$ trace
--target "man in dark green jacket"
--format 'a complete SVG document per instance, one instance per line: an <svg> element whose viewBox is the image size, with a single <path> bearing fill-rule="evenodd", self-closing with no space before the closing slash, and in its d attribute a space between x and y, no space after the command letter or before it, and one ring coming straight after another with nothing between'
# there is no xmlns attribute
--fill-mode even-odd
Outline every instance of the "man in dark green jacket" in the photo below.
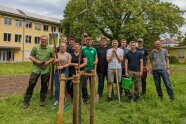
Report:
<svg viewBox="0 0 186 124"><path fill-rule="evenodd" d="M44 106L45 104L46 92L47 94L48 86L47 86L50 76L50 63L52 63L54 59L54 52L52 48L48 46L48 37L46 35L42 35L44 36L41 36L41 41L40 45L35 46L32 50L29 58L33 63L33 67L31 75L30 74L29 84L25 94L23 104L23 108L27 108L29 105L30 98L32 97L33 91L34 88L38 80L39 76L41 76L41 82L40 99L40 106Z"/></svg>

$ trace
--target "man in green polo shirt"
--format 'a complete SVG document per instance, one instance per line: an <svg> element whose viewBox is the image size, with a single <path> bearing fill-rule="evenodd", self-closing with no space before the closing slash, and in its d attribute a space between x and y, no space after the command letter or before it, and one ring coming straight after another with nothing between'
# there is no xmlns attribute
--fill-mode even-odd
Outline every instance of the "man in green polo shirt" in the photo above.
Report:
<svg viewBox="0 0 186 124"><path fill-rule="evenodd" d="M27 108L29 105L30 98L32 97L33 91L34 88L37 82L40 75L41 75L41 82L40 99L40 106L44 106L45 104L46 92L47 94L48 86L47 86L50 76L50 63L52 63L54 59L54 52L52 48L48 46L48 37L46 35L42 35L44 36L41 36L41 44L34 47L31 52L29 60L30 59L33 63L33 67L31 75L30 74L29 84L25 94L23 104L23 108Z"/></svg>
<svg viewBox="0 0 186 124"><path fill-rule="evenodd" d="M92 47L92 42L91 38L87 37L89 38L86 38L85 42L86 44L87 45L82 48L82 52L84 53L87 58L87 64L84 69L86 71L84 72L90 73L92 69L93 71L95 68L95 66L98 62L97 52L95 48ZM88 98L87 85L87 80L88 80L86 77L85 80L82 86L82 91L83 89L84 94L87 94L84 99L84 102L87 102ZM90 78L88 79L90 80Z"/></svg>

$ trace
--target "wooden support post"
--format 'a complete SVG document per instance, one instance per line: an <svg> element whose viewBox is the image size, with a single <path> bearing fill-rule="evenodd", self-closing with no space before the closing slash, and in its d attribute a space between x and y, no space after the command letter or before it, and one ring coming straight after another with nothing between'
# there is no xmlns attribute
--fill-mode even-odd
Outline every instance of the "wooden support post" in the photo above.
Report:
<svg viewBox="0 0 186 124"><path fill-rule="evenodd" d="M79 90L80 80L79 75L75 75L77 76L74 76L73 85L73 124L78 124L79 118L78 120L79 106Z"/></svg>
<svg viewBox="0 0 186 124"><path fill-rule="evenodd" d="M64 108L64 104L65 90L65 75L63 74L61 74L60 81L60 91L59 100L58 115L58 124L63 124L63 118Z"/></svg>
<svg viewBox="0 0 186 124"><path fill-rule="evenodd" d="M82 122L82 106L81 106L83 102L82 99L82 87L81 80L82 76L83 76L85 75L82 75L82 72L81 74L79 70L76 74L78 74L80 79L79 90L79 108L78 117L79 121L78 119L78 124L81 124ZM85 77L83 77L83 78L84 78Z"/></svg>
<svg viewBox="0 0 186 124"><path fill-rule="evenodd" d="M90 124L94 124L94 117L95 103L95 86L96 78L95 80L96 76L95 78L96 74L96 71L94 70L92 70L91 73L92 74L91 79L91 93L90 106Z"/></svg>
<svg viewBox="0 0 186 124"><path fill-rule="evenodd" d="M50 78L51 76L50 81L50 99L52 99L53 95L53 89L54 75L54 64L51 64L51 74Z"/></svg>

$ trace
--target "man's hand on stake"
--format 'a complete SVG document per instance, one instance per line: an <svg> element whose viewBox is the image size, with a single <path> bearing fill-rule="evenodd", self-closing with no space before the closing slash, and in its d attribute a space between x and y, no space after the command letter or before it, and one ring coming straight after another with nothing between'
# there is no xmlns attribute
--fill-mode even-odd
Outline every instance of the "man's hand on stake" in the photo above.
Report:
<svg viewBox="0 0 186 124"><path fill-rule="evenodd" d="M74 67L77 68L78 68L78 64L74 64Z"/></svg>
<svg viewBox="0 0 186 124"><path fill-rule="evenodd" d="M94 61L93 64L96 65L97 65L97 62Z"/></svg>
<svg viewBox="0 0 186 124"><path fill-rule="evenodd" d="M55 59L54 62L57 62L55 63L60 62L61 62L61 59Z"/></svg>
<svg viewBox="0 0 186 124"><path fill-rule="evenodd" d="M63 69L65 67L61 66L57 66L57 69Z"/></svg>
<svg viewBox="0 0 186 124"><path fill-rule="evenodd" d="M143 75L143 72L140 72L140 77L144 76Z"/></svg>
<svg viewBox="0 0 186 124"><path fill-rule="evenodd" d="M147 72L151 71L150 70L150 68L148 67L146 67Z"/></svg>

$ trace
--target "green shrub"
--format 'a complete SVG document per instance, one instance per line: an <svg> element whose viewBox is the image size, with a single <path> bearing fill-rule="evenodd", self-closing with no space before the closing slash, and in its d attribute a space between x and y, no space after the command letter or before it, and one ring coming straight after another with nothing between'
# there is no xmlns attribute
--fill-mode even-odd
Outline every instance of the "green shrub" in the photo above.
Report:
<svg viewBox="0 0 186 124"><path fill-rule="evenodd" d="M177 64L179 61L177 57L173 56L169 56L169 60L170 64Z"/></svg>

